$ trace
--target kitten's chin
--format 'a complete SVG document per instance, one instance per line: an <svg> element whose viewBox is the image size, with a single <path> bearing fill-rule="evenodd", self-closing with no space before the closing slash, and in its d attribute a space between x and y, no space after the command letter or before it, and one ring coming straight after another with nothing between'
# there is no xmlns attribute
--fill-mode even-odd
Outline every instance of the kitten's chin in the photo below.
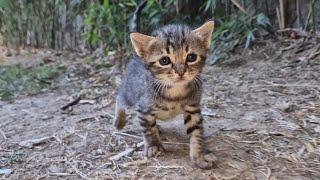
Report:
<svg viewBox="0 0 320 180"><path fill-rule="evenodd" d="M192 80L191 78L191 80L184 78L182 79L175 79L172 83L173 86L184 86L189 84Z"/></svg>
<svg viewBox="0 0 320 180"><path fill-rule="evenodd" d="M184 77L182 78L171 78L161 79L161 80L159 79L162 84L164 85L171 86L171 87L174 86L185 86L189 84L189 83L193 81L193 79L191 78Z"/></svg>
<svg viewBox="0 0 320 180"><path fill-rule="evenodd" d="M186 81L176 81L178 82L174 82L173 85L174 86L185 86L190 82Z"/></svg>

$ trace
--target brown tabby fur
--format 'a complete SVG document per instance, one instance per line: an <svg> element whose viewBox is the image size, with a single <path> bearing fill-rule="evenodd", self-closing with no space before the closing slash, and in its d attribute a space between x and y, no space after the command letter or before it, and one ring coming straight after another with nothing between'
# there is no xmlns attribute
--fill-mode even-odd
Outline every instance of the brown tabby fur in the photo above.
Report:
<svg viewBox="0 0 320 180"><path fill-rule="evenodd" d="M187 130L187 134L190 134L190 158L195 165L202 168L211 168L214 157L203 153L203 118L201 114L200 103L202 91L202 84L200 76L202 69L205 64L206 54L210 44L214 23L209 21L197 29L193 30L187 26L183 25L172 25L166 26L156 31L153 36L149 36L138 33L131 33L130 37L138 57L134 58L128 65L126 74L123 81L117 97L116 117L114 123L118 129L122 129L126 122L125 115L125 109L132 106L137 111L140 125L144 128L145 156L149 157L155 155L160 151L164 150L160 140L159 131L156 125L156 120L168 120L180 114L184 114L184 123ZM160 59L164 57L169 57L171 62L167 65L160 65ZM186 60L189 54L196 54L196 60L192 62Z"/></svg>

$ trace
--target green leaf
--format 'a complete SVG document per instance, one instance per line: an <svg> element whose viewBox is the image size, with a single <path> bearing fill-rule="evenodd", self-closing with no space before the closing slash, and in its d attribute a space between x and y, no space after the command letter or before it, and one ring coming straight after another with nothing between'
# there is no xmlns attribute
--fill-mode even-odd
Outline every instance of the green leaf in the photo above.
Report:
<svg viewBox="0 0 320 180"><path fill-rule="evenodd" d="M105 9L109 9L110 6L109 1L110 0L104 0L103 3L103 5Z"/></svg>
<svg viewBox="0 0 320 180"><path fill-rule="evenodd" d="M246 38L245 49L247 49L250 45L253 40L254 40L254 36L252 31L249 31Z"/></svg>
<svg viewBox="0 0 320 180"><path fill-rule="evenodd" d="M10 0L0 0L0 8L7 9L11 8L10 7Z"/></svg>
<svg viewBox="0 0 320 180"><path fill-rule="evenodd" d="M206 0L208 1L204 3L206 4L204 11L206 11L207 12L211 6L211 5L213 1L214 0Z"/></svg>
<svg viewBox="0 0 320 180"><path fill-rule="evenodd" d="M271 25L270 21L268 17L263 14L265 13L261 13L257 15L256 18L257 24L260 25L264 26Z"/></svg>

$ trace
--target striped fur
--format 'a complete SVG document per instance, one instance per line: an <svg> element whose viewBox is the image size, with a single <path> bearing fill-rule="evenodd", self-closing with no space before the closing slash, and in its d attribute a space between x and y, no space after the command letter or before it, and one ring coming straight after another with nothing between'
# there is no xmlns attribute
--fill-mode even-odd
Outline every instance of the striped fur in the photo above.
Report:
<svg viewBox="0 0 320 180"><path fill-rule="evenodd" d="M138 115L139 123L143 129L143 134L145 145L145 155L148 157L153 156L164 150L161 142L156 120L168 120L180 114L184 114L184 123L186 128L186 132L190 137L190 157L193 163L201 168L211 168L212 162L203 154L203 118L201 114L200 102L202 91L202 82L200 76L202 69L205 64L205 58L210 43L213 26L213 22L209 22L195 30L185 25L169 25L157 30L150 36L137 33L132 33L131 38L133 45L138 56L129 62L122 84L118 92L117 101L115 125L117 129L122 129L126 121L123 115L126 108L133 107L136 111ZM165 57L170 58L170 63L166 64L160 61ZM187 61L187 57L191 54L195 55L193 61Z"/></svg>
<svg viewBox="0 0 320 180"><path fill-rule="evenodd" d="M147 0L144 0L140 2L137 6L135 11L134 12L134 13L131 24L130 29L131 32L140 32L140 17L143 9L147 4Z"/></svg>

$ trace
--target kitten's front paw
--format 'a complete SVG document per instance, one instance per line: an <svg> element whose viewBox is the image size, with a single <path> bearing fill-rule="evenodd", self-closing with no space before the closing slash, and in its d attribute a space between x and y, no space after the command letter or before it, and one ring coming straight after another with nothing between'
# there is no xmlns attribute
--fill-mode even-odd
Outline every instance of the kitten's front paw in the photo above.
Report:
<svg viewBox="0 0 320 180"><path fill-rule="evenodd" d="M192 158L192 161L195 166L203 169L207 169L212 168L214 162L218 160L217 159L215 155L211 153L209 154L202 154L198 157L194 158Z"/></svg>
<svg viewBox="0 0 320 180"><path fill-rule="evenodd" d="M159 144L155 145L145 145L144 154L147 157L151 157L156 156L160 154L165 151L165 150L162 144Z"/></svg>

